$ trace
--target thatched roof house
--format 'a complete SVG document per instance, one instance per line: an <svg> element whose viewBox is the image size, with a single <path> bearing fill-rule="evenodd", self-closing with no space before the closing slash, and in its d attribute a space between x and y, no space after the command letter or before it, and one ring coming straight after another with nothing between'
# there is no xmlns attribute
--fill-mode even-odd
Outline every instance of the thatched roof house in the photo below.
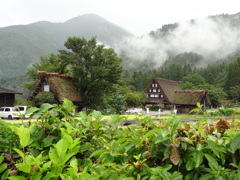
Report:
<svg viewBox="0 0 240 180"><path fill-rule="evenodd" d="M8 106L10 107L14 106L15 98L15 94L22 94L22 93L11 90L10 90L3 88L0 87L0 107Z"/></svg>
<svg viewBox="0 0 240 180"><path fill-rule="evenodd" d="M196 104L198 103L202 104L204 109L202 110L206 111L205 106L210 104L209 100L207 96L208 90L178 90L180 91L175 91L175 95L173 100L172 103L173 104L175 105L178 110L178 112L183 113L187 113L193 109L194 108L196 108Z"/></svg>
<svg viewBox="0 0 240 180"><path fill-rule="evenodd" d="M146 100L146 104L159 105L157 104L171 105L179 110L177 111L182 113L189 112L191 109L196 108L196 104L198 103L205 104L203 105L209 104L209 99L208 101L207 95L208 91L206 90L181 90L179 84L175 81L157 77L153 77L155 78L152 78L147 87L145 91L147 93L148 97Z"/></svg>
<svg viewBox="0 0 240 180"><path fill-rule="evenodd" d="M50 73L43 71L39 71L38 74L38 78L36 82L29 95L28 99L31 100L35 98L33 97L36 97L38 93L46 91L47 92L52 92L56 101L56 103L61 103L65 97L70 100L75 104L79 104L78 103L83 101L83 98L81 93L79 89L76 87L75 82L73 77L56 73Z"/></svg>

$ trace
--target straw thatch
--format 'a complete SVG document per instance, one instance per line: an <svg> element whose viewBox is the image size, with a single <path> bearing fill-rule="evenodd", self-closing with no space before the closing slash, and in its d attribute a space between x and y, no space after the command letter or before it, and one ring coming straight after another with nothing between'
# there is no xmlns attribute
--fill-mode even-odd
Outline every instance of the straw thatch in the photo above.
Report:
<svg viewBox="0 0 240 180"><path fill-rule="evenodd" d="M206 96L208 92L207 90L178 90L180 91L175 91L175 95L173 100L172 103L178 105L178 104L181 105L196 105L198 103L203 103L203 100L208 97L206 97Z"/></svg>
<svg viewBox="0 0 240 180"><path fill-rule="evenodd" d="M162 90L165 95L165 96L170 103L172 103L173 100L175 95L175 91L180 90L181 90L180 86L179 85L176 81L169 80L162 78L155 77L154 79L160 86Z"/></svg>
<svg viewBox="0 0 240 180"><path fill-rule="evenodd" d="M66 98L74 102L82 102L83 100L82 94L81 94L80 90L76 87L75 83L74 78L70 76L64 75L57 73L50 73L42 71L39 71L38 74L38 79L29 95L29 98L30 100L34 98L38 93L43 91L44 82L45 83L47 83L50 87L51 92L55 95L55 97L59 102L63 101L64 98Z"/></svg>

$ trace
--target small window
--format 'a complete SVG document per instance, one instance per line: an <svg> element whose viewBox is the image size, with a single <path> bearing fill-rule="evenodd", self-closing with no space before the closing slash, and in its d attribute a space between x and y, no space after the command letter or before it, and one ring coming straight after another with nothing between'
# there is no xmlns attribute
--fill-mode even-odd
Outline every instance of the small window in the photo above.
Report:
<svg viewBox="0 0 240 180"><path fill-rule="evenodd" d="M44 90L45 92L49 92L50 90L50 89L49 85L44 85Z"/></svg>
<svg viewBox="0 0 240 180"><path fill-rule="evenodd" d="M154 87L154 84L152 84L152 87Z"/></svg>
<svg viewBox="0 0 240 180"><path fill-rule="evenodd" d="M153 89L153 92L156 92L156 89Z"/></svg>
<svg viewBox="0 0 240 180"><path fill-rule="evenodd" d="M158 89L158 92L160 92L160 89Z"/></svg>
<svg viewBox="0 0 240 180"><path fill-rule="evenodd" d="M5 111L8 112L10 111L10 108L6 108Z"/></svg>
<svg viewBox="0 0 240 180"><path fill-rule="evenodd" d="M157 83L156 82L155 87L157 87Z"/></svg>
<svg viewBox="0 0 240 180"><path fill-rule="evenodd" d="M0 108L0 111L4 111L4 108Z"/></svg>
<svg viewBox="0 0 240 180"><path fill-rule="evenodd" d="M155 97L155 95L154 94L150 94L150 97Z"/></svg>
<svg viewBox="0 0 240 180"><path fill-rule="evenodd" d="M161 95L161 98L163 98L163 95Z"/></svg>
<svg viewBox="0 0 240 180"><path fill-rule="evenodd" d="M160 96L158 94L154 94L156 95L154 96L158 98Z"/></svg>
<svg viewBox="0 0 240 180"><path fill-rule="evenodd" d="M24 110L24 107L18 107L19 110L22 111Z"/></svg>
<svg viewBox="0 0 240 180"><path fill-rule="evenodd" d="M151 89L149 89L149 92L151 92Z"/></svg>

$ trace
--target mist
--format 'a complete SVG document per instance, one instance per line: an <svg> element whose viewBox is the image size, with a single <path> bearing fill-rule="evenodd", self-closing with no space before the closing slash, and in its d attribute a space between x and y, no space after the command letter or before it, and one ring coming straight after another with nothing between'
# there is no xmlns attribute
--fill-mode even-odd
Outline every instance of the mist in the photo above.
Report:
<svg viewBox="0 0 240 180"><path fill-rule="evenodd" d="M118 53L128 59L136 61L142 61L151 60L155 62L159 67L171 56L175 56L178 54L186 52L193 52L203 56L203 63L214 62L221 59L225 59L230 56L235 54L240 48L240 37L239 24L235 25L232 20L230 21L225 19L224 21L220 18L212 18L208 17L203 19L197 19L193 21L188 22L184 22L178 23L178 26L174 29L169 31L162 36L161 35L161 30L154 31L154 36L157 36L159 38L155 38L149 34L139 37L135 37L127 40L120 45L117 49Z"/></svg>

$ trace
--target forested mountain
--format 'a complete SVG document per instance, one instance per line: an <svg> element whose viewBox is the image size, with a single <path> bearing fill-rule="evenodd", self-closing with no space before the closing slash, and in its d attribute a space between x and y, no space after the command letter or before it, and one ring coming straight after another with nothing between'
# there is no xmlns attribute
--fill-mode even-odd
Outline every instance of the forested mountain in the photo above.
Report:
<svg viewBox="0 0 240 180"><path fill-rule="evenodd" d="M88 14L86 15L80 16L69 20L63 23L39 22L27 25L19 25L0 28L0 60L1 64L0 69L0 79L7 77L12 77L20 75L25 74L28 67L30 67L32 63L38 62L41 56L45 56L51 53L56 53L60 49L64 48L64 42L68 39L66 38L74 36L83 37L89 39L94 36L96 36L98 41L103 43L106 45L112 45L117 43L125 38L133 36L132 34L120 27L111 23L104 19L96 15L92 14Z"/></svg>

